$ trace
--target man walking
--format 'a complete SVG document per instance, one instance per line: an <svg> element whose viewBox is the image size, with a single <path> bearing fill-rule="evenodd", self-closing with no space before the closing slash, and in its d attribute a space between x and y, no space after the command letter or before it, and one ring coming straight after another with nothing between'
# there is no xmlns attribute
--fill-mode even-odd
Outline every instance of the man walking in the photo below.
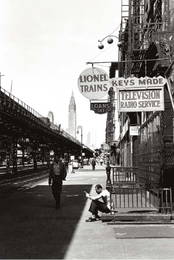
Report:
<svg viewBox="0 0 174 260"><path fill-rule="evenodd" d="M92 170L95 170L96 162L95 158L93 158L91 163L92 165Z"/></svg>
<svg viewBox="0 0 174 260"><path fill-rule="evenodd" d="M50 167L49 180L48 179L49 187L51 184L52 189L52 193L54 198L56 202L56 209L59 209L60 207L61 194L62 190L62 186L63 180L66 180L66 176L67 174L65 165L60 158L56 155L54 158L54 162L52 163Z"/></svg>

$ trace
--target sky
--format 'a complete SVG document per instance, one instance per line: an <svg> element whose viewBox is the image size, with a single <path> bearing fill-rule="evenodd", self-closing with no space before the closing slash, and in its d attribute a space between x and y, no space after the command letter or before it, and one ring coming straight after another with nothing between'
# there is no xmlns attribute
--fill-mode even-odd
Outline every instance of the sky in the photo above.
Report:
<svg viewBox="0 0 174 260"><path fill-rule="evenodd" d="M116 37L113 45L108 45L106 41L103 42L105 46L104 51L97 48L99 40L112 33L118 35L121 11L120 0L72 0L0 0L0 72L4 75L1 79L1 86L8 91L10 91L12 81L12 94L20 99L33 108L43 116L47 116L49 111L53 112L56 123L61 125L65 131L68 126L68 107L71 95L73 91L75 97L77 110L77 125L82 125L83 129L84 144L86 140L88 132L91 132L91 141L96 148L102 144L105 140L106 114L102 115L96 114L90 110L90 101L79 92L77 82L79 76L82 71L90 67L86 62L107 61L116 61L118 52ZM102 63L96 66L108 71L109 63Z"/></svg>

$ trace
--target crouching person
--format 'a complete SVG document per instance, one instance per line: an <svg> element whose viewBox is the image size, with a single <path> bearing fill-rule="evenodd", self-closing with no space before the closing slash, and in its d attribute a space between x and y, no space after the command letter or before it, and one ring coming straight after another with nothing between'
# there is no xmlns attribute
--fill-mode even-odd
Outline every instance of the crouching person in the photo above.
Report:
<svg viewBox="0 0 174 260"><path fill-rule="evenodd" d="M103 189L102 185L98 184L95 186L95 190L97 194L96 196L91 196L89 193L85 192L87 198L91 200L91 204L89 210L92 214L92 215L88 220L87 218L86 222L92 222L100 219L100 217L98 214L98 212L109 213L111 212L110 205L110 193L108 190L104 189Z"/></svg>

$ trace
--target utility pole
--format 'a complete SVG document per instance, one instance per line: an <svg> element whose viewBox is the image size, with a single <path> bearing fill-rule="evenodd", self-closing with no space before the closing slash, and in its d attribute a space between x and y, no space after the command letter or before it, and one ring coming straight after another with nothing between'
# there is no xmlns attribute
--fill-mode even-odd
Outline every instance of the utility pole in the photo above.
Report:
<svg viewBox="0 0 174 260"><path fill-rule="evenodd" d="M83 154L82 156L83 150L83 127L82 126L78 126L77 128L77 132L78 134L80 129L81 131L81 166L83 169Z"/></svg>
<svg viewBox="0 0 174 260"><path fill-rule="evenodd" d="M1 77L6 75L1 74L1 71L0 73L0 89L1 87Z"/></svg>
<svg viewBox="0 0 174 260"><path fill-rule="evenodd" d="M11 80L10 93L12 93L13 84L13 80Z"/></svg>

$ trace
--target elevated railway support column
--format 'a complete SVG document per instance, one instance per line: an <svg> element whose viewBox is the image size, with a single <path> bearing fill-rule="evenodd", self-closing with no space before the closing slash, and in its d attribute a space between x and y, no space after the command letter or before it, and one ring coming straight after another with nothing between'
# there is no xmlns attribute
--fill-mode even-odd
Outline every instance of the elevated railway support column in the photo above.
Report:
<svg viewBox="0 0 174 260"><path fill-rule="evenodd" d="M24 165L25 159L25 148L23 147L21 148L22 152L22 164L24 167L25 163Z"/></svg>
<svg viewBox="0 0 174 260"><path fill-rule="evenodd" d="M12 174L16 174L17 172L17 140L15 139L13 139L13 141L11 145L11 153L12 167Z"/></svg>
<svg viewBox="0 0 174 260"><path fill-rule="evenodd" d="M34 169L37 169L37 153L35 149L33 152L33 159Z"/></svg>
<svg viewBox="0 0 174 260"><path fill-rule="evenodd" d="M45 152L45 160L47 163L48 168L50 165L50 150L51 150L49 146L48 145L45 149L44 154Z"/></svg>
<svg viewBox="0 0 174 260"><path fill-rule="evenodd" d="M10 169L10 150L8 146L6 153L6 169L8 174L11 174Z"/></svg>
<svg viewBox="0 0 174 260"><path fill-rule="evenodd" d="M6 163L7 173L10 174L16 174L17 172L17 140L15 139L11 139L9 143L8 144L6 151Z"/></svg>
<svg viewBox="0 0 174 260"><path fill-rule="evenodd" d="M45 144L40 144L39 149L39 157L41 162L42 160L42 164L46 163L49 168L50 162L50 153L51 149L49 145Z"/></svg>
<svg viewBox="0 0 174 260"><path fill-rule="evenodd" d="M37 143L33 142L32 146L32 150L31 155L32 153L33 165L35 171L37 168L37 155L38 147Z"/></svg>

